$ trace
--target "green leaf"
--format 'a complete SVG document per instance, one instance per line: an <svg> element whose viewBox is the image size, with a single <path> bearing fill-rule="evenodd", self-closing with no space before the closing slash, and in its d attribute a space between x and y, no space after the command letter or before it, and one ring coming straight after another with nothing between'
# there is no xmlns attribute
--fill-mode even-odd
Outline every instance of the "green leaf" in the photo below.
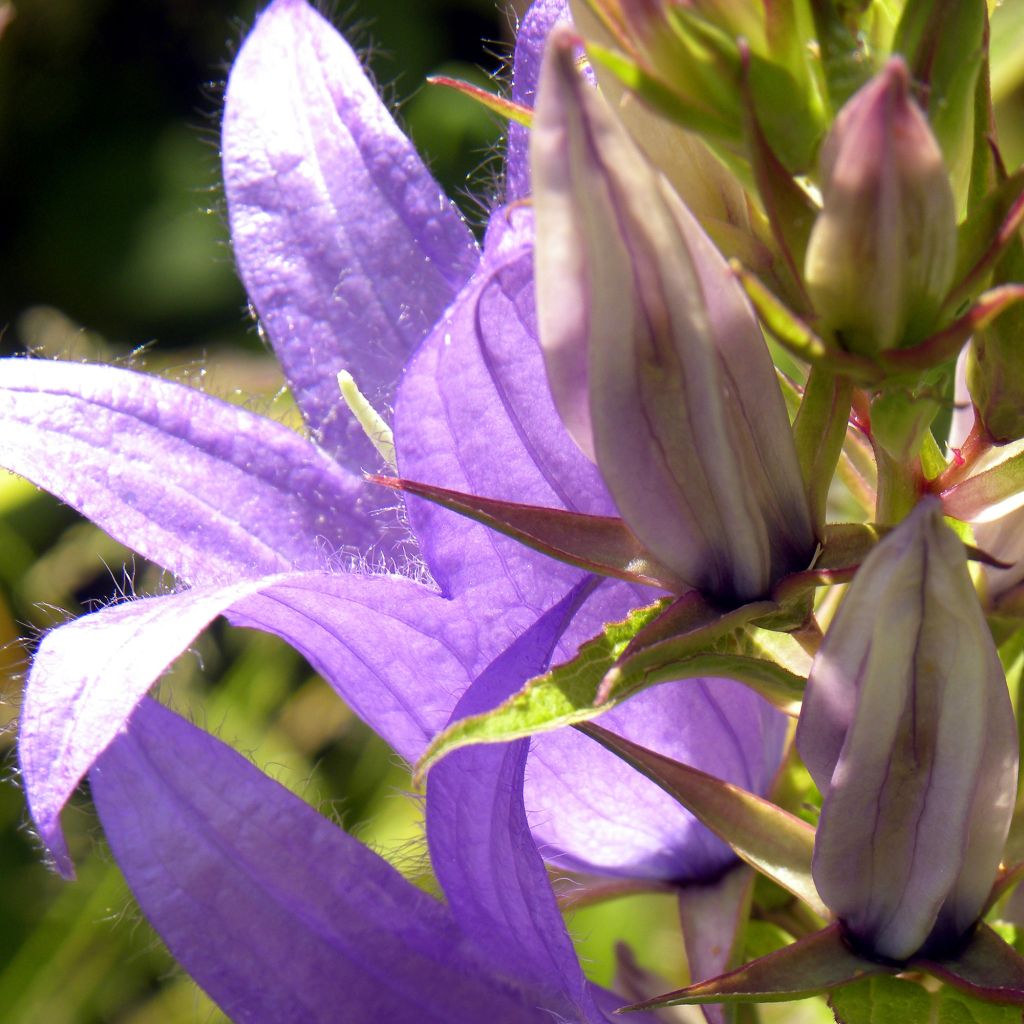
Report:
<svg viewBox="0 0 1024 1024"><path fill-rule="evenodd" d="M876 973L891 972L891 968L866 960L850 950L842 938L838 923L822 930L731 972L627 1008L631 1011L654 1009L671 1005L728 1002L775 1002L806 998ZM897 1018L885 1024L896 1024Z"/></svg>
<svg viewBox="0 0 1024 1024"><path fill-rule="evenodd" d="M872 75L875 69L865 47L865 40L856 21L855 5L844 3L840 0L810 0L821 61L833 110L837 111Z"/></svg>
<svg viewBox="0 0 1024 1024"><path fill-rule="evenodd" d="M796 81L785 67L754 54L750 58L750 85L758 119L781 161L792 173L802 174L810 171L825 129L821 114L802 85Z"/></svg>
<svg viewBox="0 0 1024 1024"><path fill-rule="evenodd" d="M767 800L713 776L649 750L588 722L578 725L579 730L597 741L661 787L731 847L742 860L806 903L820 916L827 919L830 913L820 899L810 874L814 843L814 828Z"/></svg>
<svg viewBox="0 0 1024 1024"><path fill-rule="evenodd" d="M723 616L714 625L686 634L677 634L655 643L630 648L615 664L610 665L595 694L596 705L603 709L658 683L703 676L721 676L742 682L787 714L798 715L806 681L784 665L766 658L767 649L762 647L754 655L745 633L736 629L778 608L767 602L759 602Z"/></svg>
<svg viewBox="0 0 1024 1024"><path fill-rule="evenodd" d="M932 1024L932 996L918 984L884 975L863 979L833 991L829 998L829 1003L839 1024Z"/></svg>
<svg viewBox="0 0 1024 1024"><path fill-rule="evenodd" d="M583 644L572 660L527 683L524 688L490 712L467 717L451 725L432 741L417 766L417 778L421 779L434 763L451 751L475 743L504 742L586 719L594 714L593 699L604 675L626 649L640 630L655 620L670 603L666 598L644 607L632 610L624 620L607 624L600 634Z"/></svg>
<svg viewBox="0 0 1024 1024"><path fill-rule="evenodd" d="M975 86L985 55L986 0L907 0L893 43L893 50L906 56L913 78L926 102L929 121L941 148L960 200L965 198L973 146L973 129Z"/></svg>
<svg viewBox="0 0 1024 1024"><path fill-rule="evenodd" d="M938 1011L934 1024L1020 1024L1021 1016L1020 1008L998 1005L982 1001L962 993L946 988L938 994Z"/></svg>
<svg viewBox="0 0 1024 1024"><path fill-rule="evenodd" d="M945 302L945 310L953 314L960 306L982 290L989 274L1002 254L1018 237L1017 232L1024 217L1024 171L1019 170L986 194L958 228L957 243L957 266L954 278L955 284Z"/></svg>
<svg viewBox="0 0 1024 1024"><path fill-rule="evenodd" d="M459 720L433 739L416 768L420 780L434 763L450 752L471 744L504 742L593 719L644 688L662 682L712 676L731 678L744 683L789 714L797 714L806 681L781 664L748 654L740 631L747 623L778 609L770 602L759 602L719 616L692 593L671 603L666 599L632 612L624 621L607 624L600 634L583 644L574 658L527 682L522 689L491 711Z"/></svg>
<svg viewBox="0 0 1024 1024"><path fill-rule="evenodd" d="M588 41L587 53L592 62L604 68L617 78L626 88L635 93L654 111L708 139L720 142L739 143L741 135L739 124L732 124L724 120L715 112L704 108L685 98L653 74L647 71L620 52Z"/></svg>
<svg viewBox="0 0 1024 1024"><path fill-rule="evenodd" d="M947 987L932 993L913 982L888 976L875 976L836 990L830 994L829 1002L839 1024L981 1024L1020 1024L1020 1009L988 1003Z"/></svg>

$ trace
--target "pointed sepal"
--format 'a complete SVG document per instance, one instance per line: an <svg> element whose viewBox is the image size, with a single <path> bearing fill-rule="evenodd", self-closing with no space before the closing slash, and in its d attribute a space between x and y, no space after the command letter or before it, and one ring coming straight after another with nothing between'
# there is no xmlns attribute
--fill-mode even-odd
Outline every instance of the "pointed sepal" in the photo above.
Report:
<svg viewBox="0 0 1024 1024"><path fill-rule="evenodd" d="M873 974L890 972L894 969L866 959L853 952L844 941L838 923L714 979L689 986L648 1001L627 1007L626 1011L651 1010L674 1005L713 1002L769 1002L797 1000L825 992Z"/></svg>
<svg viewBox="0 0 1024 1024"><path fill-rule="evenodd" d="M658 564L647 552L622 520L614 517L597 516L477 496L411 480L370 475L372 482L425 499L500 532L548 556L591 572L674 591L686 590L686 585L668 569Z"/></svg>
<svg viewBox="0 0 1024 1024"><path fill-rule="evenodd" d="M435 75L427 78L428 84L448 88L465 96L502 118L527 128L532 127L533 111L524 105L465 81L442 75Z"/></svg>
<svg viewBox="0 0 1024 1024"><path fill-rule="evenodd" d="M954 956L933 959L923 958L916 960L914 964L945 983L986 1002L1024 1007L1024 959L989 926L982 922L964 947Z"/></svg>
<svg viewBox="0 0 1024 1024"><path fill-rule="evenodd" d="M1019 452L994 466L952 484L940 492L944 514L965 521L974 521L984 517L985 521L996 518L991 512L997 506L1019 494L1024 487L1024 452Z"/></svg>
<svg viewBox="0 0 1024 1024"><path fill-rule="evenodd" d="M616 754L673 796L708 828L730 845L739 857L808 905L823 918L830 916L816 891L811 875L814 831L811 826L761 797L643 747L591 723L583 723L577 728Z"/></svg>

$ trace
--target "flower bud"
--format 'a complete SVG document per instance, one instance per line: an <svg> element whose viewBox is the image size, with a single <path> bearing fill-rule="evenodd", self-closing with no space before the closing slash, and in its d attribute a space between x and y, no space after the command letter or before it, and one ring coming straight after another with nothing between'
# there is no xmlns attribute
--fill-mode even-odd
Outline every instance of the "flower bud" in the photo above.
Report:
<svg viewBox="0 0 1024 1024"><path fill-rule="evenodd" d="M576 72L570 38L555 33L545 61L532 141L539 327L553 397L570 434L598 466L625 522L651 553L685 581L727 604L763 597L780 576L808 565L815 546L808 505L789 424L773 366L753 312L725 263L664 177L654 170L599 95Z"/></svg>
<svg viewBox="0 0 1024 1024"><path fill-rule="evenodd" d="M875 955L903 962L922 950L933 955L952 950L978 919L996 876L1015 801L1018 760L1016 728L1003 671L968 573L963 545L944 523L938 501L926 500L876 547L859 569L813 663L796 737L797 748L824 797L814 850L813 875L822 899L844 924L852 938Z"/></svg>
<svg viewBox="0 0 1024 1024"><path fill-rule="evenodd" d="M823 206L812 231L806 257L805 274L809 292L824 325L845 349L866 355L913 343L929 334L953 279L956 253L956 217L954 196L942 154L924 115L909 94L908 71L898 56L844 105L823 148L820 172Z"/></svg>

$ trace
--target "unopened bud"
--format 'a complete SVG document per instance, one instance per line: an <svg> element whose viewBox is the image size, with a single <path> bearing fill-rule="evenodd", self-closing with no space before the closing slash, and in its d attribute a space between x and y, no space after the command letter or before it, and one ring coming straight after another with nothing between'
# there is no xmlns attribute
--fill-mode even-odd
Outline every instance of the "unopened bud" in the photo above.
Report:
<svg viewBox="0 0 1024 1024"><path fill-rule="evenodd" d="M1015 803L1018 756L1016 726L1002 667L968 572L963 544L943 522L939 502L927 499L877 546L860 567L813 663L796 736L797 749L825 798L815 842L813 874L820 896L856 940L876 955L903 962L922 950L936 955L954 948L981 915L999 866Z"/></svg>
<svg viewBox="0 0 1024 1024"><path fill-rule="evenodd" d="M762 597L782 575L807 566L815 545L809 509L789 423L771 360L754 314L723 259L666 180L649 163L599 95L578 76L569 39L554 32L543 69L532 142L539 324L552 395L570 434L597 465L627 525L651 553L685 581L726 604Z"/></svg>
<svg viewBox="0 0 1024 1024"><path fill-rule="evenodd" d="M809 292L826 328L846 350L869 354L918 342L931 331L955 273L956 219L954 196L942 154L925 117L910 95L908 73L902 58L892 58L883 70L849 100L840 112L823 149L821 164L822 210L814 226L807 251L805 271Z"/></svg>

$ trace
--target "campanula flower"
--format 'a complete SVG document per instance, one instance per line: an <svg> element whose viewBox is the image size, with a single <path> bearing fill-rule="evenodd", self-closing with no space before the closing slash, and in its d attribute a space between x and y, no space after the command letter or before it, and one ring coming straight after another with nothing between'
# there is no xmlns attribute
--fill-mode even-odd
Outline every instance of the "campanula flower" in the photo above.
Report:
<svg viewBox="0 0 1024 1024"><path fill-rule="evenodd" d="M428 789L428 842L446 905L415 887L396 870L219 741L147 698L98 760L90 775L93 797L112 848L140 904L180 962L234 1021L332 1022L337 1020L479 1024L482 1007L497 1024L530 1024L538 1019L599 1024L624 1000L585 981L527 822L522 796L528 742L460 752L435 770ZM541 671L566 620L564 603L542 617L466 692L457 715L515 686L523 667Z"/></svg>
<svg viewBox="0 0 1024 1024"><path fill-rule="evenodd" d="M380 103L347 45L304 0L275 0L260 18L231 69L224 120L224 175L236 259L256 311L286 373L310 437L189 388L120 368L9 359L0 376L0 462L49 490L183 582L179 591L109 607L46 635L30 672L21 725L20 758L33 820L62 873L73 872L58 822L62 806L90 768L118 860L175 953L195 973L204 940L190 915L231 900L210 881L224 865L211 846L188 871L185 860L160 856L159 841L149 814L128 820L149 797L128 785L141 758L178 789L183 830L219 815L241 861L252 864L285 850L239 826L264 797L246 782L238 806L186 807L231 788L219 785L183 794L191 766L238 765L211 740L189 729L175 773L147 749L161 712L137 709L154 680L215 616L279 635L299 650L360 716L411 762L449 721L461 697L496 664L518 685L538 671L521 639L560 615L545 657L558 659L651 595L622 581L597 581L432 505L413 500L396 516L388 491L369 488L360 470L379 468L380 457L338 399L337 374L347 370L379 412L391 407L399 472L440 485L530 503L614 515L614 504L597 471L567 436L549 394L534 321L532 213L521 205L497 209L482 250ZM548 860L563 867L682 883L715 877L733 860L727 848L649 781L578 734L566 731L533 742L524 779L527 819ZM762 792L777 766L784 730L780 717L738 683L702 680L660 687L607 716L608 724L641 742ZM514 95L525 99L535 86L541 41L561 5L542 2L530 14L531 31L517 52ZM361 885L360 853L340 855L338 885ZM231 935L238 935L262 903L242 900L232 912ZM529 179L522 151L512 150L509 169L511 191ZM422 911L425 932L453 934L436 910ZM301 918L308 892L282 907L289 921ZM454 862L435 852L435 868L442 880ZM385 931L401 928L397 915L381 912ZM180 880L175 900L161 894L173 876ZM239 1019L267 1019L241 1005ZM480 945L487 928L465 930ZM381 957L394 959L385 935ZM187 893L202 882L193 908ZM373 952L360 969L374 971ZM445 886L455 914L459 899Z"/></svg>

